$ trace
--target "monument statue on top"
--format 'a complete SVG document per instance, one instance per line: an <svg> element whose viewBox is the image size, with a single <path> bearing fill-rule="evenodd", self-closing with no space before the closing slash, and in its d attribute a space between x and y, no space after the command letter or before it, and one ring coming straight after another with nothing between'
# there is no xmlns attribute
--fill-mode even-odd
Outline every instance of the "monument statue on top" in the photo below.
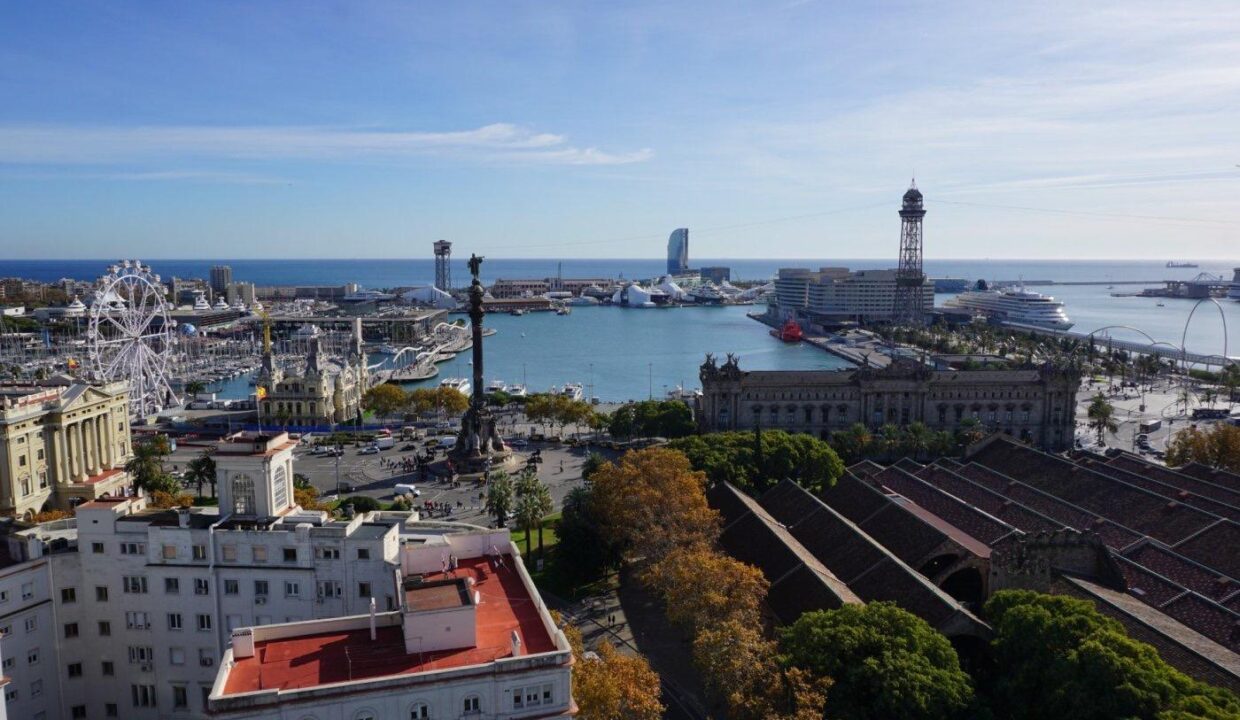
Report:
<svg viewBox="0 0 1240 720"><path fill-rule="evenodd" d="M484 316L482 304L484 292L479 273L483 257L472 254L468 264L472 279L468 292L469 313L472 335L472 358L473 372L470 404L463 417L458 440L451 453L455 469L460 472L480 472L489 468L491 464L506 458L510 454L499 435L494 418L486 404L484 395L483 346L482 324Z"/></svg>

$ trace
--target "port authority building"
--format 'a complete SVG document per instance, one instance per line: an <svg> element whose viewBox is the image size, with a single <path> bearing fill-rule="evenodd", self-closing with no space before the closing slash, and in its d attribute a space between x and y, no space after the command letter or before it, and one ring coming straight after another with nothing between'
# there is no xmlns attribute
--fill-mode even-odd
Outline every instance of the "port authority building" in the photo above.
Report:
<svg viewBox="0 0 1240 720"><path fill-rule="evenodd" d="M830 433L860 423L874 431L888 424L903 426L918 421L932 430L954 431L974 419L987 430L1003 433L1053 452L1072 448L1079 372L1070 366L1051 364L1029 369L964 371L932 369L914 360L898 359L882 370L870 367L832 371L742 371L733 356L720 364L710 355L700 369L702 392L696 411L698 428L704 432L761 429L778 429L828 438Z"/></svg>
<svg viewBox="0 0 1240 720"><path fill-rule="evenodd" d="M224 439L215 453L220 507L154 509L144 497L125 493L97 497L79 505L73 518L30 526L10 519L0 542L0 654L5 682L0 716L33 720L68 718L181 718L367 720L382 718L549 718L575 712L570 686L571 649L551 618L505 530L421 520L416 512L371 512L334 520L327 512L304 510L293 501L293 442L286 433L238 433Z"/></svg>

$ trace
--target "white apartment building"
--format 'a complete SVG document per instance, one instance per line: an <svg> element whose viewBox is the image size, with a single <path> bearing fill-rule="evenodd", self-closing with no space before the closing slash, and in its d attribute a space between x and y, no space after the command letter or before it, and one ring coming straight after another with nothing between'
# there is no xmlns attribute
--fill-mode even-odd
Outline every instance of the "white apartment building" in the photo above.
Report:
<svg viewBox="0 0 1240 720"><path fill-rule="evenodd" d="M237 433L221 444L216 455L220 508L154 509L141 497L100 498L78 506L75 518L11 532L8 539L8 565L0 564L0 656L5 659L6 703L12 717L51 720L59 718L189 718L206 716L211 693L235 630L360 615L374 607L383 614L398 612L406 602L401 544L444 559L452 550L444 537L471 527L418 522L417 513L372 513L334 521L325 513L304 511L293 503L292 441L284 434Z"/></svg>
<svg viewBox="0 0 1240 720"><path fill-rule="evenodd" d="M781 268L775 281L775 298L780 319L797 315L829 323L842 321L879 322L890 320L893 312L897 286L895 270L866 270L854 271L841 267L823 267L816 271L803 268ZM923 286L924 307L933 307L933 282L927 281Z"/></svg>

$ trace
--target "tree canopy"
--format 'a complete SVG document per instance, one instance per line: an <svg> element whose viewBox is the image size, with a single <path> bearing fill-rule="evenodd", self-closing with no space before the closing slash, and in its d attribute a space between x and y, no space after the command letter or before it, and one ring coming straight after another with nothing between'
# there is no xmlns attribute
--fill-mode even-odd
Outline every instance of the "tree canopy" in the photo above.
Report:
<svg viewBox="0 0 1240 720"><path fill-rule="evenodd" d="M1096 432L1099 444L1104 444L1104 437L1106 433L1114 434L1118 429L1118 425L1115 420L1115 407L1099 392L1092 399L1087 411L1088 426Z"/></svg>
<svg viewBox="0 0 1240 720"><path fill-rule="evenodd" d="M398 385L382 383L367 390L363 396L362 401L364 407L373 412L380 418L387 417L402 409L408 404L409 398L406 392Z"/></svg>
<svg viewBox="0 0 1240 720"><path fill-rule="evenodd" d="M1196 462L1235 473L1240 473L1240 427L1222 423L1217 423L1205 429L1193 426L1177 432L1167 446L1167 463L1176 466L1192 462Z"/></svg>
<svg viewBox="0 0 1240 720"><path fill-rule="evenodd" d="M705 475L694 471L684 454L661 447L627 452L618 462L601 468L592 475L592 492L600 533L604 541L620 549L639 563L656 562L678 547L713 544L718 532L718 515L707 503L704 491Z"/></svg>
<svg viewBox="0 0 1240 720"><path fill-rule="evenodd" d="M984 613L996 631L992 647L997 668L991 699L996 714L1026 720L1108 720L1112 718L1207 718L1211 720L1240 717L1240 700L1229 692L1195 681L1165 663L1152 646L1129 638L1120 623L1099 613L1088 601L1060 595L1047 595L1026 591L999 591L986 603Z"/></svg>
<svg viewBox="0 0 1240 720"><path fill-rule="evenodd" d="M576 659L572 674L572 694L578 705L580 717L592 720L660 720L665 709L660 700L661 692L660 679L643 656L621 654L606 639L599 643L593 657L587 657L580 630L570 625L563 628Z"/></svg>
<svg viewBox="0 0 1240 720"><path fill-rule="evenodd" d="M179 483L165 472L163 462L171 450L167 436L161 434L148 437L134 444L132 457L126 462L125 469L133 480L134 487L142 490L148 494L160 491L175 495L181 491Z"/></svg>
<svg viewBox="0 0 1240 720"><path fill-rule="evenodd" d="M515 491L514 484L510 476L505 471L496 471L491 473L488 485L485 506L488 513L496 519L496 527L502 527L506 525L509 513L512 512L515 499Z"/></svg>
<svg viewBox="0 0 1240 720"><path fill-rule="evenodd" d="M763 430L751 432L727 432L690 436L672 442L668 446L685 453L694 469L704 472L712 482L730 482L740 488L755 494L766 490L784 479L791 479L814 493L831 487L844 471L843 462L829 444L810 435L789 433L782 430Z"/></svg>
<svg viewBox="0 0 1240 720"><path fill-rule="evenodd" d="M924 621L890 602L874 602L863 605L845 605L836 610L806 612L792 625L781 631L781 647L791 664L818 676L833 679L824 711L826 716L843 720L885 720L892 717L913 720L943 720L960 717L973 703L974 694L969 676L960 668L957 656L949 641Z"/></svg>
<svg viewBox="0 0 1240 720"><path fill-rule="evenodd" d="M687 404L679 400L647 400L622 406L611 414L608 430L613 437L649 437L680 438L693 434L696 429L691 410Z"/></svg>

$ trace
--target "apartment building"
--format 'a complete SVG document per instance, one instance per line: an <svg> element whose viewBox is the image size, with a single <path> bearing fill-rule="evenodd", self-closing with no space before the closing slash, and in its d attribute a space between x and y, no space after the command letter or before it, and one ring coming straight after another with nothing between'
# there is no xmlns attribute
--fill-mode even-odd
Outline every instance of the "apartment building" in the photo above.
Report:
<svg viewBox="0 0 1240 720"><path fill-rule="evenodd" d="M891 320L896 294L896 270L864 270L854 271L841 267L823 267L816 271L803 268L781 268L775 281L776 311L781 319L798 315L810 319L827 323L850 321L861 322L882 322ZM928 281L922 287L925 307L933 307L933 283Z"/></svg>

